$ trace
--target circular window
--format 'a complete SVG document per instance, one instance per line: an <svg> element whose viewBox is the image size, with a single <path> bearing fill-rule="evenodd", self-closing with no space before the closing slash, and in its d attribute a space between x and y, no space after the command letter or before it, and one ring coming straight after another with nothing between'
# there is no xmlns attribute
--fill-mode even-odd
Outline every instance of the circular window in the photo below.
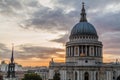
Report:
<svg viewBox="0 0 120 80"><path fill-rule="evenodd" d="M85 60L85 63L88 63L88 60Z"/></svg>

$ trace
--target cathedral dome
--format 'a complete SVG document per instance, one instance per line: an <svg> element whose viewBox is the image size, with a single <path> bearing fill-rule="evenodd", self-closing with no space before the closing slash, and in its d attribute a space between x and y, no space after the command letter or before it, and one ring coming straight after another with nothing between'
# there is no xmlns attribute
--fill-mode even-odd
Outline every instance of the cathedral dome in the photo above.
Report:
<svg viewBox="0 0 120 80"><path fill-rule="evenodd" d="M93 25L88 22L87 22L85 9L84 6L84 2L82 8L81 13L81 17L80 22L75 25L71 31L71 33L70 38L82 36L92 36L98 38L98 36L96 30Z"/></svg>
<svg viewBox="0 0 120 80"><path fill-rule="evenodd" d="M93 25L87 22L80 22L76 24L73 28L71 32L71 36L84 35L90 35L97 36L97 33Z"/></svg>

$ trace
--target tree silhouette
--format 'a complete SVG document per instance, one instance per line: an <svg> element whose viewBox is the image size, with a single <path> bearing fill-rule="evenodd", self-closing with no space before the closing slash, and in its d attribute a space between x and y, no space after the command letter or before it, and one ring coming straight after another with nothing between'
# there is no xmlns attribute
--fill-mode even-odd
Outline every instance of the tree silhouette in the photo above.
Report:
<svg viewBox="0 0 120 80"><path fill-rule="evenodd" d="M42 80L42 78L40 77L41 76L35 73L27 73L29 74L25 74L23 79L21 80Z"/></svg>
<svg viewBox="0 0 120 80"><path fill-rule="evenodd" d="M3 76L1 74L0 76L0 80L3 80Z"/></svg>
<svg viewBox="0 0 120 80"><path fill-rule="evenodd" d="M53 80L60 80L60 74L57 72L56 71L53 77Z"/></svg>
<svg viewBox="0 0 120 80"><path fill-rule="evenodd" d="M118 76L117 80L120 80L120 76Z"/></svg>

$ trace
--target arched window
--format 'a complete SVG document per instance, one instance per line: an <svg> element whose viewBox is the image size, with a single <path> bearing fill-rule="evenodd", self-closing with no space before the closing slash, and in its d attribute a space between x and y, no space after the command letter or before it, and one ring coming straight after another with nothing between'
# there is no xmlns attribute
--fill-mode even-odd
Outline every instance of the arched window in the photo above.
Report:
<svg viewBox="0 0 120 80"><path fill-rule="evenodd" d="M96 80L98 80L98 72L96 72Z"/></svg>
<svg viewBox="0 0 120 80"><path fill-rule="evenodd" d="M85 72L84 76L84 80L89 80L89 73L87 72Z"/></svg>
<svg viewBox="0 0 120 80"><path fill-rule="evenodd" d="M77 72L75 72L75 80L77 80Z"/></svg>

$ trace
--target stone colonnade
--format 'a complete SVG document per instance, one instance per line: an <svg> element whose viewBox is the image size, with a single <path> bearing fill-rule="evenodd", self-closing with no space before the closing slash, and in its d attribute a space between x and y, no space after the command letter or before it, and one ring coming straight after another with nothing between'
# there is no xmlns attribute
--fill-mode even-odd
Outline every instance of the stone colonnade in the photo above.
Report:
<svg viewBox="0 0 120 80"><path fill-rule="evenodd" d="M75 56L81 56L81 54L84 54L84 56L91 56L102 57L102 47L100 46L84 45L79 45L81 46L68 46L66 49L66 56L70 56L68 57L72 56L70 57Z"/></svg>

